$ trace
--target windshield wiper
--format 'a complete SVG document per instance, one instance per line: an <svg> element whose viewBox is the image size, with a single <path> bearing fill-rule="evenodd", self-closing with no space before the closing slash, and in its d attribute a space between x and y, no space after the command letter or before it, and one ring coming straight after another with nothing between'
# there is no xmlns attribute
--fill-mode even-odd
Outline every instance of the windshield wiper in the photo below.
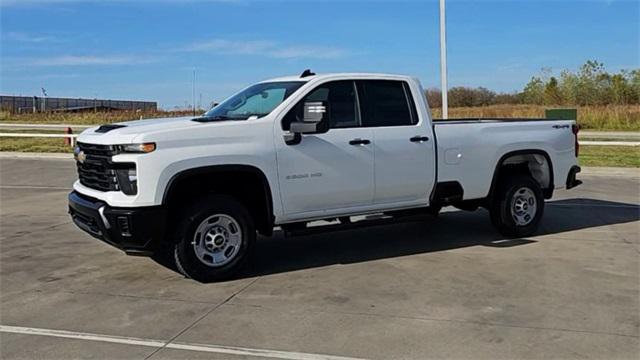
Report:
<svg viewBox="0 0 640 360"><path fill-rule="evenodd" d="M237 120L237 118L235 118L223 115L209 116L202 115L204 116L197 117L192 119L192 121L201 122L205 122L221 120Z"/></svg>
<svg viewBox="0 0 640 360"><path fill-rule="evenodd" d="M229 120L246 120L254 116L259 118L268 115L268 113L257 113L253 114L246 114L240 117L232 117L224 115L207 116L205 115L198 117L192 119L192 121L201 122L220 121Z"/></svg>

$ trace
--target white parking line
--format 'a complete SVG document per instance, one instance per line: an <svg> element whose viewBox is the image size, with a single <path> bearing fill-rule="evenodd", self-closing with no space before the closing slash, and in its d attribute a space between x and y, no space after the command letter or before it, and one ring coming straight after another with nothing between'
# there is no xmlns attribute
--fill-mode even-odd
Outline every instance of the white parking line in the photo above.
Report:
<svg viewBox="0 0 640 360"><path fill-rule="evenodd" d="M158 340L115 336L60 330L0 325L0 332L29 335L47 336L80 340L124 344L160 348L214 353L233 355L264 357L280 359L301 360L358 360L358 358L346 357L318 354L294 352L261 349L238 347L200 344L178 343L168 343Z"/></svg>

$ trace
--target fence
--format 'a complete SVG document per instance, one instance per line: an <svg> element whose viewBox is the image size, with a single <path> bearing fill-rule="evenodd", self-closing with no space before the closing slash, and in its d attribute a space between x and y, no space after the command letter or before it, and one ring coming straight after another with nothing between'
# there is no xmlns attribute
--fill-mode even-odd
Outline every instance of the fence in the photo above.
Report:
<svg viewBox="0 0 640 360"><path fill-rule="evenodd" d="M62 133L58 134L52 133L10 133L0 132L0 138L5 137L41 138L68 138L70 147L75 146L75 140L77 137L79 132L90 127L94 127L96 125L76 125L54 124L29 124L7 123L0 123L0 129L15 130L29 130L33 129L40 130L55 130L60 129ZM67 129L77 132L76 134L70 133L66 133Z"/></svg>
<svg viewBox="0 0 640 360"><path fill-rule="evenodd" d="M157 111L157 102L143 101L114 100L102 99L65 98L15 96L0 96L0 109L6 111L13 113L56 111L111 110L150 111Z"/></svg>

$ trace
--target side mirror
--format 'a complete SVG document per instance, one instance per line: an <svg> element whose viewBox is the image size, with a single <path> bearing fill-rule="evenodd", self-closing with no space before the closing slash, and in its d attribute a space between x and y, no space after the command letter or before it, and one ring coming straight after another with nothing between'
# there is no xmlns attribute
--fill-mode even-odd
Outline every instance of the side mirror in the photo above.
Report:
<svg viewBox="0 0 640 360"><path fill-rule="evenodd" d="M312 102L305 102L303 105L303 116L302 121L291 122L290 126L289 133L285 134L285 142L289 145L294 145L300 143L301 139L301 134L307 134L322 133L328 131L329 117L329 112L328 103L321 101L316 101Z"/></svg>
<svg viewBox="0 0 640 360"><path fill-rule="evenodd" d="M326 119L328 112L328 105L326 102L319 101L315 102L305 102L304 104L303 123L319 123Z"/></svg>

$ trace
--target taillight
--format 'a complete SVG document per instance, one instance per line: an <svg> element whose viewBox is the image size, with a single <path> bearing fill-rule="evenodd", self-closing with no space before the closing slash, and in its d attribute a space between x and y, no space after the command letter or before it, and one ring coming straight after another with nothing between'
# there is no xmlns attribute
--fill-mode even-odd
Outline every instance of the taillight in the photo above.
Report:
<svg viewBox="0 0 640 360"><path fill-rule="evenodd" d="M579 155L579 146L578 137L579 129L579 125L575 124L573 124L572 127L572 133L574 134L574 138L575 144L574 142L575 153L575 157L578 157Z"/></svg>

